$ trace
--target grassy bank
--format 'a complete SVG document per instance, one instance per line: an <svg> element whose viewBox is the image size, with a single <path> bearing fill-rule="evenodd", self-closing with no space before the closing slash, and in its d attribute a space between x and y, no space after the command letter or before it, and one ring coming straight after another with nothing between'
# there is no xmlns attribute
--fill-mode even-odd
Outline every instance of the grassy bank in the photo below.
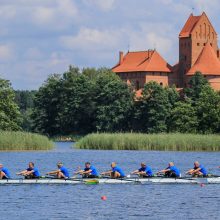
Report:
<svg viewBox="0 0 220 220"><path fill-rule="evenodd" d="M92 149L115 150L148 150L183 151L220 151L220 135L207 135L185 134L176 133L178 134L151 134L129 133L118 133L114 134L102 133L99 134L95 133L96 134L90 134L79 140L77 147L84 149Z"/></svg>
<svg viewBox="0 0 220 220"><path fill-rule="evenodd" d="M22 132L12 132L0 131L0 151L8 151L13 150L17 151L28 150L48 150L53 148L53 142L49 140L46 136L44 136L37 134Z"/></svg>

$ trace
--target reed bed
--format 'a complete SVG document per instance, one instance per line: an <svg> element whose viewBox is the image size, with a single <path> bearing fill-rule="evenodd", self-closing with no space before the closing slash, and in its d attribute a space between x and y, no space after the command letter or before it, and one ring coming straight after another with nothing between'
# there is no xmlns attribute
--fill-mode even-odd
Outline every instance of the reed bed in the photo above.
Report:
<svg viewBox="0 0 220 220"><path fill-rule="evenodd" d="M33 150L48 150L53 148L53 142L51 141L45 136L37 134L24 132L2 131L0 131L0 151L14 151Z"/></svg>
<svg viewBox="0 0 220 220"><path fill-rule="evenodd" d="M112 150L145 150L168 151L220 151L220 135L212 135L190 134L171 133L167 134L166 133L160 134L152 134L130 133L94 133L86 136L79 140L76 147L83 149L89 149Z"/></svg>

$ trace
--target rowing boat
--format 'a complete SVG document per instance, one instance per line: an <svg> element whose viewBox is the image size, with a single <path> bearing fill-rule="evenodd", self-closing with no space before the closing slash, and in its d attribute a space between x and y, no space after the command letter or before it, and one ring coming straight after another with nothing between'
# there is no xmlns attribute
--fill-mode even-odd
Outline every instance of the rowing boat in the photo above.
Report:
<svg viewBox="0 0 220 220"><path fill-rule="evenodd" d="M0 185L3 184L99 184L127 184L131 183L136 184L203 184L201 183L208 184L220 184L220 177L195 178L168 178L156 177L153 177L149 178L132 178L114 179L108 178L86 179L77 178L67 179L52 179L48 178L38 179L6 179L0 180Z"/></svg>

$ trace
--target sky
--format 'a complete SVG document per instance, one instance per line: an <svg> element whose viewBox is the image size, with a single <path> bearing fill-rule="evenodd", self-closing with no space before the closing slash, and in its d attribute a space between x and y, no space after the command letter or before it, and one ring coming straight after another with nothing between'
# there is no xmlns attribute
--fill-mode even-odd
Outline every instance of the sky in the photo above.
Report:
<svg viewBox="0 0 220 220"><path fill-rule="evenodd" d="M26 90L38 89L51 73L62 73L68 70L70 64L81 68L86 67L106 67L111 68L118 62L119 52L135 51L152 49L156 49L164 58L169 64L174 65L178 60L178 35L190 14L198 15L205 11L212 23L216 31L220 34L220 21L219 17L220 5L219 0L110 0L0 0L0 78L11 80L13 89Z"/></svg>

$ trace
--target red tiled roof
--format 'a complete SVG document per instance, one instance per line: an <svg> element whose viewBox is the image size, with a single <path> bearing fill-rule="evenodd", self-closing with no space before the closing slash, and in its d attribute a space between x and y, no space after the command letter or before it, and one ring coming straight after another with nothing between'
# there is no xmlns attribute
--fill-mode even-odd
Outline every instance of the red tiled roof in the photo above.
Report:
<svg viewBox="0 0 220 220"><path fill-rule="evenodd" d="M179 35L180 39L182 37L189 37L193 29L199 20L202 15L198 16L193 16L193 14L191 14L184 26Z"/></svg>
<svg viewBox="0 0 220 220"><path fill-rule="evenodd" d="M123 57L123 58L122 62L118 64L114 67L113 66L112 71L117 73L122 72L138 72L136 71L143 72L153 72L151 71L158 72L171 72L171 66L161 57L157 51L153 50L152 50L147 51L129 52Z"/></svg>
<svg viewBox="0 0 220 220"><path fill-rule="evenodd" d="M204 47L195 63L188 72L187 75L194 75L196 71L200 71L203 75L220 75L220 62L214 50L208 42Z"/></svg>
<svg viewBox="0 0 220 220"><path fill-rule="evenodd" d="M213 29L216 35L216 32L210 21L205 12L202 13L202 14L198 16L194 16L193 14L190 15L184 26L179 35L180 38L189 37L192 32L194 28L197 24L202 16L205 16L209 23Z"/></svg>

